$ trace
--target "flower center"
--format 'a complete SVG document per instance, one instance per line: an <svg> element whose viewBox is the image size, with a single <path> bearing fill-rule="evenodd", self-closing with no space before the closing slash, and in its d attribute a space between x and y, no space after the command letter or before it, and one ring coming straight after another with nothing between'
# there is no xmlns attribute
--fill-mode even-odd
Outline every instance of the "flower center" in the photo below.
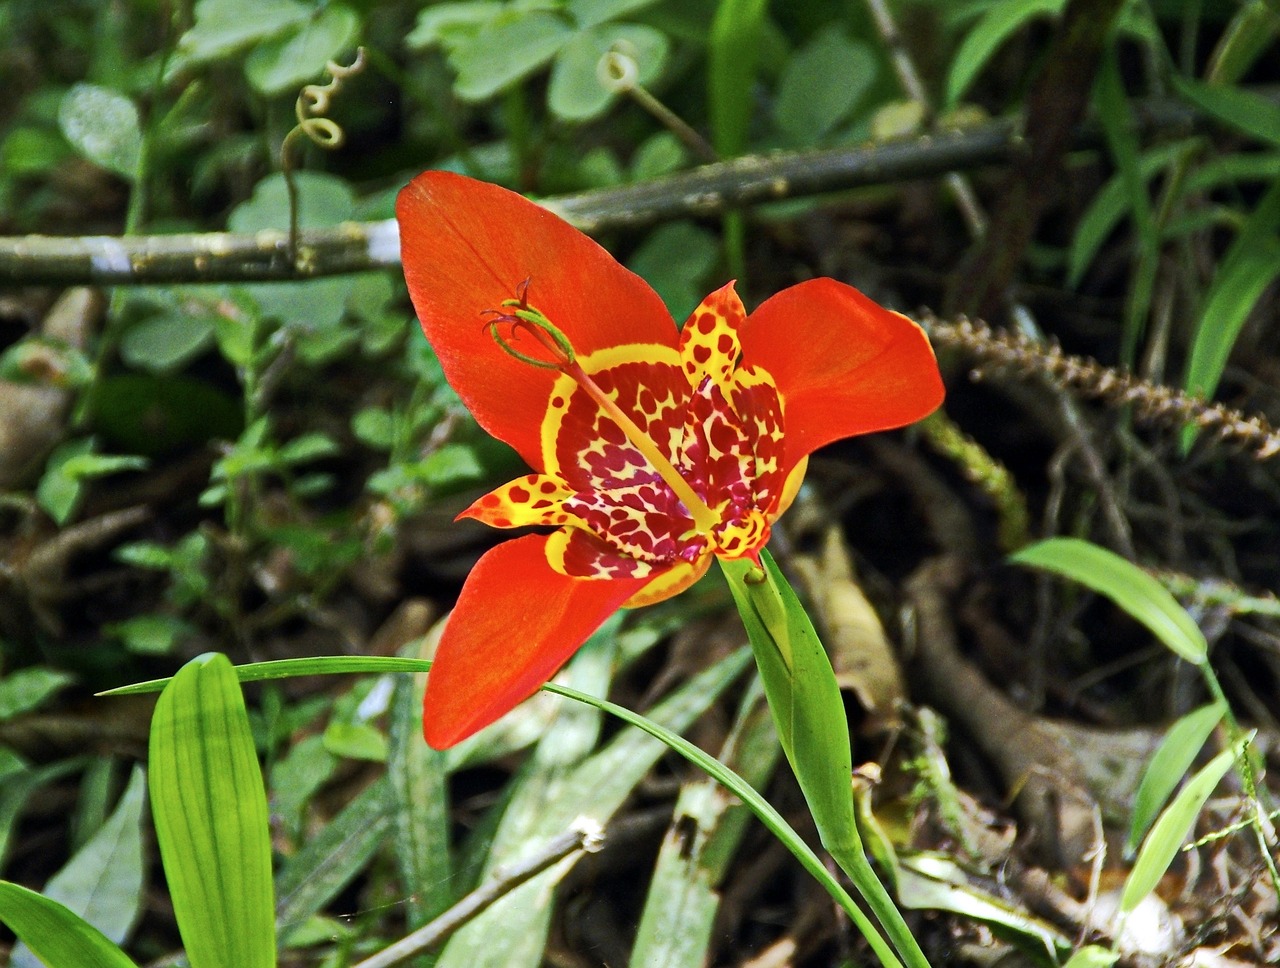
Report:
<svg viewBox="0 0 1280 968"><path fill-rule="evenodd" d="M567 337L539 311L528 304L523 285L518 298L506 300L501 304L508 312L493 311L496 317L490 322L490 334L504 351L531 365L557 370L571 378L614 423L683 504L693 520L697 534L710 535L721 523L720 518L699 496L647 433L642 430L592 378L577 361L576 355ZM548 354L548 359L540 359L515 349L499 330L499 323L509 323L513 331L522 330L532 336Z"/></svg>

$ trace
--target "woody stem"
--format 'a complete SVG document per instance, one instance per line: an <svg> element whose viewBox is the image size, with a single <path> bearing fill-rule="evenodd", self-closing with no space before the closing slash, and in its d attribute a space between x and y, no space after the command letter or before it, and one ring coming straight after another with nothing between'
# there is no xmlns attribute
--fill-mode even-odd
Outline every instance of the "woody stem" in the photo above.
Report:
<svg viewBox="0 0 1280 968"><path fill-rule="evenodd" d="M571 377L621 429L629 441L633 444L668 485L688 510L699 532L709 534L720 522L718 517L696 493L647 434L598 386L576 361L567 361L562 367L562 371Z"/></svg>

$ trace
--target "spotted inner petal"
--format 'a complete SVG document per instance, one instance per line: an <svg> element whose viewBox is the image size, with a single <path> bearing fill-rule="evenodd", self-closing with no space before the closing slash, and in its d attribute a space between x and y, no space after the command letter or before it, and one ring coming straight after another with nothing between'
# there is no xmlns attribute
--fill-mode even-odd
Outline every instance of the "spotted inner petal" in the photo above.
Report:
<svg viewBox="0 0 1280 968"><path fill-rule="evenodd" d="M547 546L549 563L562 574L592 578L653 577L652 590L636 601L658 600L680 590L704 572L712 554L733 557L757 553L766 541L785 487L782 459L783 406L769 374L758 367L740 368L737 329L746 315L731 285L710 295L687 322L678 347L652 344L620 345L576 360L600 394L595 398L566 371L555 381L541 429L545 473L525 476L481 498L463 514L500 527L560 525ZM677 483L705 504L701 528L677 493L598 401L605 396L647 437L679 476ZM713 527L706 526L707 508L716 519Z"/></svg>

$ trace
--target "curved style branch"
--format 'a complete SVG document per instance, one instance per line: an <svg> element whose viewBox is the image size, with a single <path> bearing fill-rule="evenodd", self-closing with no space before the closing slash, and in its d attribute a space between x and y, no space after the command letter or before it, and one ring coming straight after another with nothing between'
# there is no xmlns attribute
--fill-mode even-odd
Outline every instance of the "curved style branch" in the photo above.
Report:
<svg viewBox="0 0 1280 968"><path fill-rule="evenodd" d="M997 120L969 128L899 141L814 151L752 156L707 165L643 183L542 200L543 204L588 234L634 228L680 217L705 217L760 203L892 182L936 177L951 171L1008 163L1025 151L1014 120ZM393 219L301 232L293 259L286 229L248 234L214 233L164 235L64 237L44 236L0 237L0 285L128 285L209 282L247 282L297 280L387 268L399 265L398 231ZM1190 107L1170 101L1150 102L1137 112L1142 133L1185 131L1204 122ZM1095 147L1101 142L1098 128L1088 124L1077 131L1072 145L1077 148Z"/></svg>

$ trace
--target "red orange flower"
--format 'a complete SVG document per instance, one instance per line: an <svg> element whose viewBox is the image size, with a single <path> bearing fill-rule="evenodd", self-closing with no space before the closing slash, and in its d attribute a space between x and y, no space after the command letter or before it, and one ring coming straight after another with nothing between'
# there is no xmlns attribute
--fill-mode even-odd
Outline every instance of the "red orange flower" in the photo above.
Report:
<svg viewBox="0 0 1280 968"><path fill-rule="evenodd" d="M708 296L679 331L656 293L595 243L547 210L499 187L443 172L426 172L400 193L397 206L405 275L417 314L449 381L482 427L517 450L535 471L484 496L462 514L500 528L546 526L556 530L517 538L487 551L470 574L439 644L425 699L424 733L431 746L446 748L492 722L539 688L607 617L621 606L653 603L675 594L701 577L713 557L756 559L803 477L809 453L832 440L905 425L930 413L942 400L943 388L928 341L917 325L833 279L817 279L783 290L748 316L731 283Z"/></svg>

